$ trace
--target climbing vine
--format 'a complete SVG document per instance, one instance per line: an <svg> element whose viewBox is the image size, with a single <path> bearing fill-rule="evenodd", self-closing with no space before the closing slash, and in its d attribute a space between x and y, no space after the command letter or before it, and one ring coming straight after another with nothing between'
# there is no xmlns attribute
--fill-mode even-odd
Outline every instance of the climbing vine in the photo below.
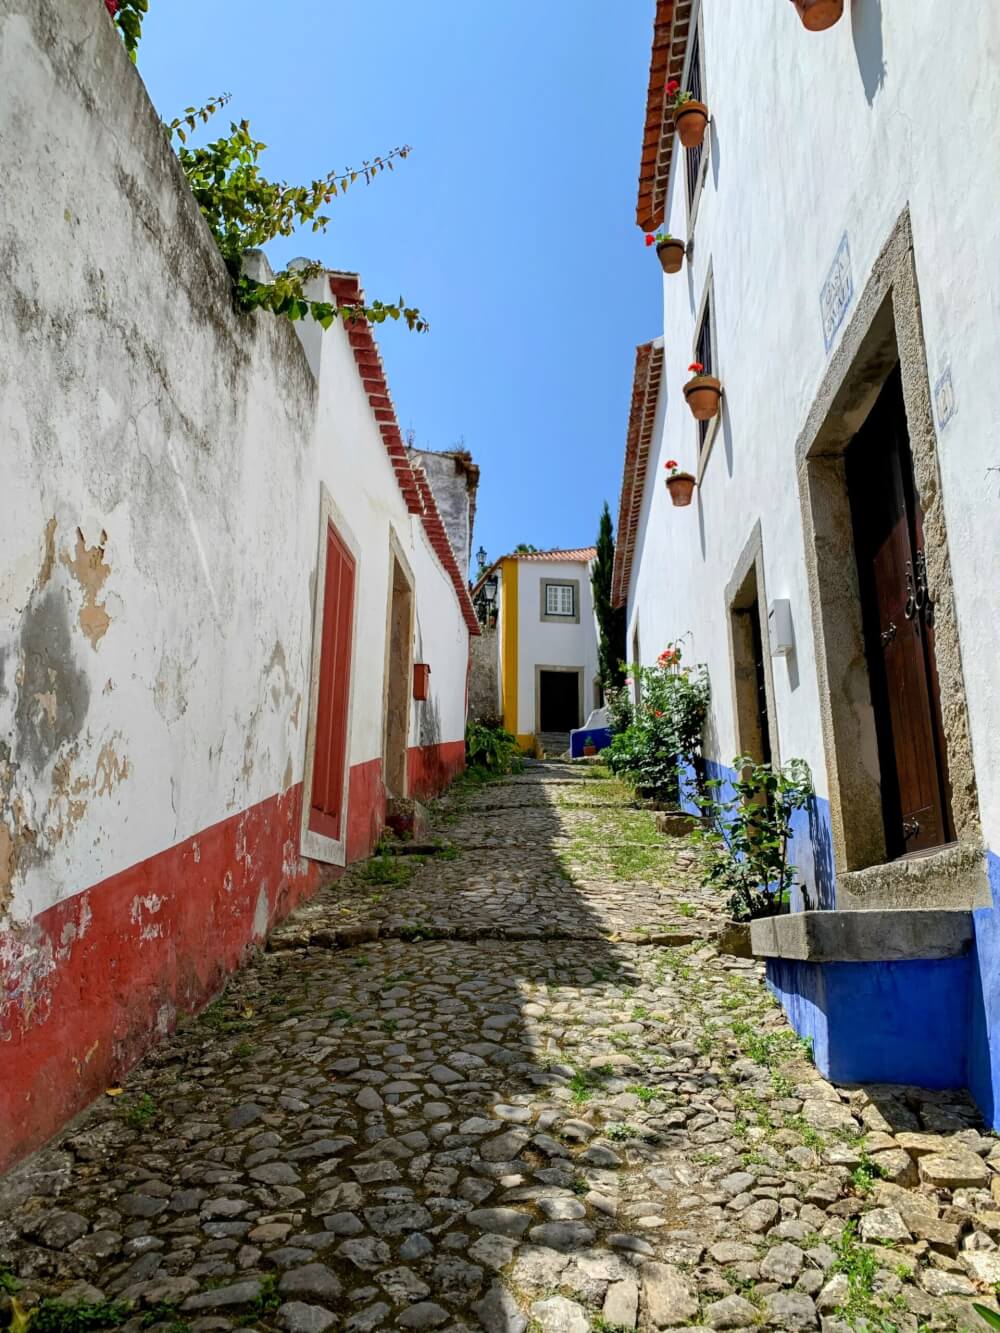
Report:
<svg viewBox="0 0 1000 1333"><path fill-rule="evenodd" d="M125 46L134 64L136 60L138 44L141 37L142 20L148 9L148 0L104 0L105 6L122 37Z"/></svg>
<svg viewBox="0 0 1000 1333"><path fill-rule="evenodd" d="M299 226L310 222L313 231L325 231L331 218L320 210L360 180L367 184L410 154L406 144L355 168L332 172L303 186L271 181L260 172L259 157L267 145L255 138L247 120L231 123L229 133L199 148L188 145L188 135L215 115L231 98L226 94L211 99L201 108L189 107L166 126L169 135L177 140L176 150L185 175L234 281L237 300L244 309L264 308L295 321L310 316L327 328L337 316L349 321L363 318L376 323L403 319L411 330L422 332L429 326L417 308L408 306L401 296L398 301L342 306L306 297L305 284L324 270L321 264L306 264L281 271L268 283L256 281L243 272L244 255L278 236L290 236Z"/></svg>
<svg viewBox="0 0 1000 1333"><path fill-rule="evenodd" d="M289 236L302 224L311 223L313 232L325 231L331 219L321 210L361 179L366 184L407 157L411 148L405 144L356 168L334 171L303 186L266 179L257 164L266 144L256 139L247 120L230 122L230 133L198 148L188 144L188 136L230 102L229 94L211 98L202 108L190 107L166 125L186 177L232 278L237 303L246 310L262 308L294 321L310 316L327 329L338 316L346 321L365 320L375 323L402 319L412 331L424 332L429 327L418 308L407 305L402 296L396 301L340 305L307 297L305 285L325 270L320 263L307 263L279 271L270 282L259 282L243 271L245 255L279 236ZM105 7L120 33L130 56L134 61L149 0L104 0Z"/></svg>

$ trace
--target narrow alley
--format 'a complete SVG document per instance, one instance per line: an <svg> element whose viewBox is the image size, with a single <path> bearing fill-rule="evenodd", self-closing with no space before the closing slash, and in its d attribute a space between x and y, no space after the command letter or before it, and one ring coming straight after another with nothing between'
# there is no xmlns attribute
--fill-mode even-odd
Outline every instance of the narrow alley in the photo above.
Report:
<svg viewBox="0 0 1000 1333"><path fill-rule="evenodd" d="M599 768L535 762L519 776L479 787L461 782L432 808L436 853L364 861L292 915L202 1015L187 1022L49 1147L6 1178L0 1198L0 1302L16 1312L42 1303L31 1328L74 1333L64 1301L102 1307L93 1326L198 1333L254 1328L316 1333L396 1328L568 1333L689 1326L807 1329L967 1327L970 1297L1000 1277L1000 1215L993 1202L1000 1145L978 1132L976 1112L959 1094L899 1089L836 1090L822 1080L762 985L762 965L717 953L717 902L699 886L684 839L658 833L654 818Z"/></svg>

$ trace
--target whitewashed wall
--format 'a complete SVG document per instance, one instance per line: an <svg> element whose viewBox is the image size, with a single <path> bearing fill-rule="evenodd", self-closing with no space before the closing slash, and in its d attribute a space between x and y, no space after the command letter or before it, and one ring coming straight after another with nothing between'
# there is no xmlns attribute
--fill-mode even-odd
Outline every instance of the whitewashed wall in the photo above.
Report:
<svg viewBox="0 0 1000 1333"><path fill-rule="evenodd" d="M18 0L0 0L0 164L7 182L0 204L0 441L4 464L0 565L0 917L23 923L63 899L302 781L321 481L326 483L361 547L350 764L380 757L390 525L417 573L417 637L430 661L440 741L463 737L467 635L454 591L405 505L383 448L344 328L303 327L308 359L288 322L234 312L227 275L141 84L101 8L86 0L61 5L56 38L47 15ZM81 83L95 112L81 114ZM421 744L415 718L410 744ZM129 133L108 132L112 119Z"/></svg>
<svg viewBox="0 0 1000 1333"><path fill-rule="evenodd" d="M597 639L590 582L590 564L580 561L519 560L518 565L518 734L531 734L537 731L535 677L536 666L583 667L584 674L582 723L593 706L593 682L597 672ZM576 580L579 586L579 623L561 624L541 620L541 585L543 581Z"/></svg>
<svg viewBox="0 0 1000 1333"><path fill-rule="evenodd" d="M856 0L834 30L807 34L787 0L734 7L722 0L703 0L704 93L713 117L706 182L694 224L694 262L663 282L666 353L660 406L629 602L632 625L638 614L644 660L651 661L665 641L691 630L694 655L709 662L715 688L713 757L727 763L736 751L724 589L757 518L761 519L767 597L791 599L798 652L792 662L774 661L774 687L781 756L808 759L822 795L827 793L793 447L829 361L820 315L820 291L845 232L848 236L855 300L901 212L910 207L931 386L950 370L955 396L955 416L938 433L944 498L984 831L994 847L1000 840L1000 694L995 687L1000 635L993 609L1000 568L1000 479L988 471L1000 463L1000 402L994 389L1000 348L1000 138L994 133L1000 111L1000 15L993 6L969 6L959 17L926 0L904 6ZM692 507L674 509L663 487L663 464L669 456L696 472L697 430L682 396L698 309L710 271L713 277L718 371L725 384L726 412ZM676 147L666 226L674 235L689 236L682 151ZM651 283L661 276L651 253Z"/></svg>

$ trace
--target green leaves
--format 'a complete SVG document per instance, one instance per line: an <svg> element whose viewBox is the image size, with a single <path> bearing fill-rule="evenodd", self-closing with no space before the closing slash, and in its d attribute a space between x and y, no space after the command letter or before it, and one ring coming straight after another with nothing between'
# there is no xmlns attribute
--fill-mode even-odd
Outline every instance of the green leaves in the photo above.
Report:
<svg viewBox="0 0 1000 1333"><path fill-rule="evenodd" d="M336 318L380 324L387 319L405 322L410 331L425 332L430 326L417 307L408 306L401 295L397 302L344 306L307 298L304 285L324 270L319 263L279 272L271 283L260 283L242 274L243 256L279 236L291 236L300 225L310 223L312 232L325 231L331 218L320 209L361 177L367 185L381 171L393 168L394 158L405 159L411 150L404 145L355 169L331 173L302 187L271 181L261 174L258 163L266 144L254 138L248 120L230 122L230 133L198 148L188 145L188 135L229 103L230 94L221 94L199 108L189 107L165 126L168 136L177 140L176 152L201 212L233 277L238 304L246 310L263 309L293 321L311 317L327 330Z"/></svg>
<svg viewBox="0 0 1000 1333"><path fill-rule="evenodd" d="M113 16L113 21L121 34L124 45L134 64L136 61L138 44L141 38L142 20L148 10L148 0L119 0L117 10Z"/></svg>
<svg viewBox="0 0 1000 1333"><path fill-rule="evenodd" d="M205 105L199 108L191 107L186 108L182 115L165 125L169 136L176 134L181 143L186 143L186 133L182 126L187 125L189 131L193 132L196 128L199 120L205 125L210 118L231 100L231 93L224 93L219 96L211 98Z"/></svg>
<svg viewBox="0 0 1000 1333"><path fill-rule="evenodd" d="M705 881L729 893L728 905L735 920L747 920L774 914L787 906L796 877L796 867L787 863L792 813L807 806L813 795L810 771L803 760L791 760L783 769L757 763L746 753L732 760L736 776L729 785L715 779L705 781L697 799L703 822L689 834L689 841L702 851Z"/></svg>

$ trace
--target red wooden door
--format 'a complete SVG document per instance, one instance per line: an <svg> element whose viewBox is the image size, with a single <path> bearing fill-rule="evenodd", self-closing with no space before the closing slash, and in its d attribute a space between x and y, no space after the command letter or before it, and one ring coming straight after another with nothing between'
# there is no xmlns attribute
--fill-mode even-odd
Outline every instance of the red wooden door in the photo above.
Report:
<svg viewBox="0 0 1000 1333"><path fill-rule="evenodd" d="M330 523L327 533L326 566L322 613L322 628L316 732L309 827L312 831L337 840L341 839L350 686L355 580L355 561Z"/></svg>
<svg viewBox="0 0 1000 1333"><path fill-rule="evenodd" d="M952 836L939 697L933 650L933 604L926 582L921 515L915 492L899 369L889 378L869 416L848 450L847 466L865 630L865 639L880 760L882 796L888 856L893 857L942 845Z"/></svg>

